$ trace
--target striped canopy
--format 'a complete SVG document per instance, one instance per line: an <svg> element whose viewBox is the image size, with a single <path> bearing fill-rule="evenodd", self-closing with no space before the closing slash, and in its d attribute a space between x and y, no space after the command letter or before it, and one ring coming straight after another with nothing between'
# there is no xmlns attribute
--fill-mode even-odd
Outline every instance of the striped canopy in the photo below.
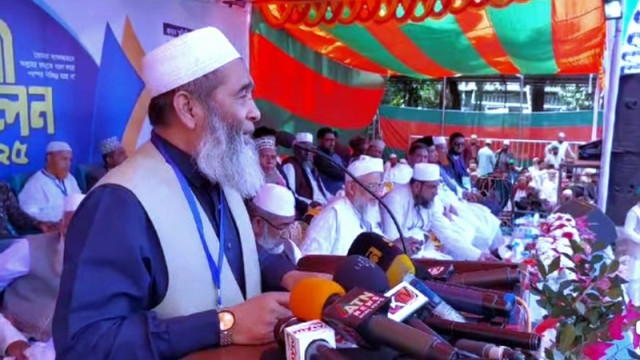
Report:
<svg viewBox="0 0 640 360"><path fill-rule="evenodd" d="M314 26L304 25L304 21L278 21L272 27L273 20L292 16L281 13L286 7L256 0L251 29L251 71L256 83L256 98L267 124L291 131L312 130L320 126L330 126L345 130L360 131L370 124L378 109L384 93L385 77L391 75L402 75L420 78L438 78L459 75L538 74L583 74L598 73L601 66L605 40L605 20L601 0L438 0L442 3L487 3L482 7L469 6L463 10L429 17L420 22L394 20L328 24L325 20ZM345 5L374 0L348 0ZM343 0L329 0L333 5ZM434 0L419 0L432 4ZM387 4L393 0L380 0ZM501 8L500 3L509 5Z"/></svg>

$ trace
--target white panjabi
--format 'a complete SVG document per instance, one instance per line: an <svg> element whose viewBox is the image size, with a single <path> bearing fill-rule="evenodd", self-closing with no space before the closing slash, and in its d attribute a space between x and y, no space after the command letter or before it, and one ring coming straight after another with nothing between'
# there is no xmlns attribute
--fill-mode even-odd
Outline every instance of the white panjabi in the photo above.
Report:
<svg viewBox="0 0 640 360"><path fill-rule="evenodd" d="M295 210L295 200L292 192L285 187L275 184L268 183L263 185L256 196L252 200L253 204L262 210L273 215L283 217L293 217L296 215Z"/></svg>
<svg viewBox="0 0 640 360"><path fill-rule="evenodd" d="M152 98L156 96L177 88L209 73L240 57L238 52L222 32L214 27L204 27L172 39L150 52L143 58L142 69L142 75Z"/></svg>

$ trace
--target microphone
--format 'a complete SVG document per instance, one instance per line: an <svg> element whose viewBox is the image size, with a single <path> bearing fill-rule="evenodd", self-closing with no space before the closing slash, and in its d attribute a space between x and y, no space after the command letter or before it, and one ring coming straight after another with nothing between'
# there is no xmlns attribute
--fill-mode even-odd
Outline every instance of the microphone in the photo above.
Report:
<svg viewBox="0 0 640 360"><path fill-rule="evenodd" d="M424 282L416 278L412 274L407 274L404 281L412 285L421 293L429 299L428 306L429 312L434 315L441 318L457 322L466 322L465 318L454 309L446 302L426 285Z"/></svg>
<svg viewBox="0 0 640 360"><path fill-rule="evenodd" d="M404 253L407 253L404 235L403 234L402 229L397 219L383 200L373 191L366 186L345 167L337 162L326 154L312 146L303 146L295 142L295 136L289 133L280 130L276 135L276 142L281 146L294 149L297 148L301 150L310 152L325 159L337 167L347 175L357 184L370 195L377 200L380 205L388 212L398 232L403 248Z"/></svg>
<svg viewBox="0 0 640 360"><path fill-rule="evenodd" d="M512 287L520 283L520 271L517 269L505 267L506 268L501 268L489 270L471 272L452 275L448 282L485 288L494 288L504 286Z"/></svg>
<svg viewBox="0 0 640 360"><path fill-rule="evenodd" d="M389 304L389 299L379 294L364 290L356 287L344 296L344 289L335 282L323 279L305 279L296 284L291 293L291 309L294 315L304 320L318 319L318 315L338 332L355 340L356 343L363 345L374 345L381 344L418 359L432 360L434 338L426 336L423 332L397 322L377 313L386 311Z"/></svg>
<svg viewBox="0 0 640 360"><path fill-rule="evenodd" d="M479 341L485 341L513 348L520 348L535 351L539 349L541 342L540 336L534 333L523 332L480 324L462 323L455 322L435 317L422 319L425 323L436 331L446 336L458 339L464 338Z"/></svg>
<svg viewBox="0 0 640 360"><path fill-rule="evenodd" d="M370 232L365 232L356 237L348 251L347 255L360 255L365 257L384 270L391 286L394 286L402 282L404 277L407 273L416 274L416 267L412 261L406 254L402 252L389 241L379 234Z"/></svg>
<svg viewBox="0 0 640 360"><path fill-rule="evenodd" d="M347 358L335 350L335 335L334 330L322 322L317 320L292 325L283 330L286 344L287 359L292 360L346 360Z"/></svg>
<svg viewBox="0 0 640 360"><path fill-rule="evenodd" d="M461 339L455 342L455 346L460 349L484 358L502 360L525 360L524 355L507 347L501 346L497 346L491 343L465 339Z"/></svg>
<svg viewBox="0 0 640 360"><path fill-rule="evenodd" d="M455 359L456 349L421 321L415 314L421 313L423 308L430 300L406 282L402 282L392 289L388 291L388 284L384 273L381 268L371 263L368 259L355 255L351 255L346 262L353 266L341 266L339 270L335 273L334 279L346 280L345 283L337 282L347 290L357 287L359 283L365 290L373 290L374 287L382 292L386 292L384 295L390 298L390 304L387 317L398 322L404 322L408 325L423 332L432 337L434 341L432 346L435 350L434 358L444 360ZM362 266L360 262L366 262L369 266ZM349 259L358 259L358 262Z"/></svg>
<svg viewBox="0 0 640 360"><path fill-rule="evenodd" d="M466 288L459 286L453 286L428 280L424 282L427 287L435 292L447 303L457 310L473 314L481 315L488 318L499 317L509 318L514 308L513 302L511 302L513 295L505 294L505 298L500 298L493 293Z"/></svg>

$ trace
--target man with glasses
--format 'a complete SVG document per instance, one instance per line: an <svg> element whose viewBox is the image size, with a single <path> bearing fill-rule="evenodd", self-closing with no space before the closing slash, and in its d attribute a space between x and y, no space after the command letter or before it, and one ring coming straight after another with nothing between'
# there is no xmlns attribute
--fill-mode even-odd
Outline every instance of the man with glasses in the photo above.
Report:
<svg viewBox="0 0 640 360"><path fill-rule="evenodd" d="M465 150L465 138L463 134L456 132L449 137L449 150L447 156L448 160L448 164L445 169L451 178L456 181L457 184L467 190L471 189L470 177L468 172L463 154Z"/></svg>
<svg viewBox="0 0 640 360"><path fill-rule="evenodd" d="M315 216L306 232L306 236L301 245L302 255L319 254L346 255L354 239L362 232L374 232L382 234L379 224L380 220L380 213L377 200L350 178L346 177L344 194L337 195L319 214ZM384 186L383 179L383 159L362 155L359 159L354 161L349 165L348 170L371 191L380 194Z"/></svg>
<svg viewBox="0 0 640 360"><path fill-rule="evenodd" d="M277 254L283 253L290 262L295 265L302 255L294 241L299 239L301 231L300 227L295 221L295 200L291 191L283 186L272 184L265 184L256 196L248 204L248 209L254 234L257 243L270 253Z"/></svg>

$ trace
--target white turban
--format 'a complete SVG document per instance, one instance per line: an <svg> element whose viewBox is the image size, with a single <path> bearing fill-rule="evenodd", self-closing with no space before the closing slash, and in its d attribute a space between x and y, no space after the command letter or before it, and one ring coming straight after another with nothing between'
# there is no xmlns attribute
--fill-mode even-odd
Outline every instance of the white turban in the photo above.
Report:
<svg viewBox="0 0 640 360"><path fill-rule="evenodd" d="M62 151L72 151L72 149L68 143L61 141L53 141L48 144L46 151L48 153Z"/></svg>
<svg viewBox="0 0 640 360"><path fill-rule="evenodd" d="M143 77L152 97L156 96L177 88L209 73L240 57L238 52L221 31L213 27L206 27L182 35L167 42L148 53L143 60Z"/></svg>
<svg viewBox="0 0 640 360"><path fill-rule="evenodd" d="M382 159L378 158L374 158L366 155L361 155L358 159L354 161L349 165L348 169L354 176L359 177L371 173L377 172L381 173L384 171L384 167Z"/></svg>
<svg viewBox="0 0 640 360"><path fill-rule="evenodd" d="M114 136L101 141L100 146L101 153L102 155L106 155L122 147L122 145L118 139L118 138Z"/></svg>
<svg viewBox="0 0 640 360"><path fill-rule="evenodd" d="M477 139L478 138L476 134L472 134L470 138L473 139Z"/></svg>
<svg viewBox="0 0 640 360"><path fill-rule="evenodd" d="M254 140L255 141L256 149L259 150L267 148L272 149L276 149L276 142L275 137L271 136L265 136Z"/></svg>
<svg viewBox="0 0 640 360"><path fill-rule="evenodd" d="M563 132L559 132L558 135L558 137L563 138L567 137L565 136L567 135Z"/></svg>
<svg viewBox="0 0 640 360"><path fill-rule="evenodd" d="M302 133L297 133L295 137L295 142L298 143L307 142L312 143L313 141L313 136L311 133L305 132L300 132Z"/></svg>
<svg viewBox="0 0 640 360"><path fill-rule="evenodd" d="M385 149L386 145L383 140L377 139L371 141L370 146L375 146L383 150Z"/></svg>
<svg viewBox="0 0 640 360"><path fill-rule="evenodd" d="M64 201L64 212L71 212L76 211L83 199L84 199L85 195L80 194L76 193L73 193L66 197Z"/></svg>
<svg viewBox="0 0 640 360"><path fill-rule="evenodd" d="M433 141L434 145L446 145L446 139L444 137L440 136L438 137L433 137Z"/></svg>
<svg viewBox="0 0 640 360"><path fill-rule="evenodd" d="M438 165L426 163L419 163L414 165L413 174L413 179L420 181L440 181L440 168Z"/></svg>
<svg viewBox="0 0 640 360"><path fill-rule="evenodd" d="M404 185L409 183L413 175L413 169L408 165L403 163L399 163L394 167L389 170L389 181L396 184Z"/></svg>
<svg viewBox="0 0 640 360"><path fill-rule="evenodd" d="M290 190L285 187L275 184L267 183L260 189L257 195L253 198L252 203L258 208L269 214L281 217L289 217L287 218L295 217L295 202L293 194Z"/></svg>
<svg viewBox="0 0 640 360"><path fill-rule="evenodd" d="M505 140L503 143L503 145L510 145L510 141L509 140Z"/></svg>
<svg viewBox="0 0 640 360"><path fill-rule="evenodd" d="M570 189L566 189L562 191L562 195L567 196L571 196L573 195L573 191Z"/></svg>

